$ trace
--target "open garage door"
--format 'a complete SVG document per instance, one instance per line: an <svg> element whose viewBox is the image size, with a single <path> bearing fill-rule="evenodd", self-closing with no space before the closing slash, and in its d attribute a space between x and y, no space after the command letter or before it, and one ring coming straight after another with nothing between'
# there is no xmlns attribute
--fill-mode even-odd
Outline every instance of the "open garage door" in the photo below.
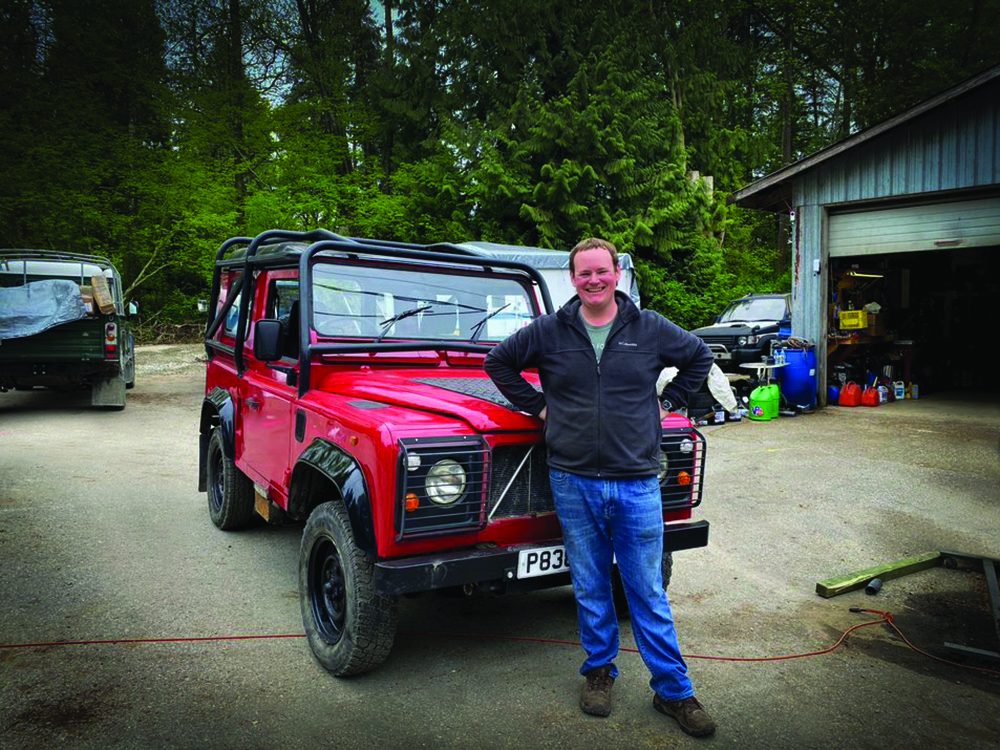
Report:
<svg viewBox="0 0 1000 750"><path fill-rule="evenodd" d="M1000 195L980 199L876 209L849 213L831 213L829 220L829 254L830 258L996 246L1000 246Z"/></svg>
<svg viewBox="0 0 1000 750"><path fill-rule="evenodd" d="M827 355L827 383L850 380L862 383L887 375L895 382L917 383L924 394L952 391L969 392L986 390L996 353L988 335L1000 291L1000 195L980 196L961 201L935 202L830 214L828 224L829 281L827 318L831 337Z"/></svg>

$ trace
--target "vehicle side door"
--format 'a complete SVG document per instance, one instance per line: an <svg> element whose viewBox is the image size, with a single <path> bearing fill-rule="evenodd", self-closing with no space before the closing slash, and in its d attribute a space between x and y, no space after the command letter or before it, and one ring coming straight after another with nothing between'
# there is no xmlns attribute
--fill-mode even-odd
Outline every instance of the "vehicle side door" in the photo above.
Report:
<svg viewBox="0 0 1000 750"><path fill-rule="evenodd" d="M254 482L268 489L273 499L284 498L290 474L290 441L294 431L292 425L293 403L297 397L296 380L298 372L298 336L297 331L299 287L296 269L277 269L261 274L255 296L250 325L263 318L281 320L284 328L282 360L270 363L257 361L250 350L245 359L247 368L242 379L242 433L244 470Z"/></svg>

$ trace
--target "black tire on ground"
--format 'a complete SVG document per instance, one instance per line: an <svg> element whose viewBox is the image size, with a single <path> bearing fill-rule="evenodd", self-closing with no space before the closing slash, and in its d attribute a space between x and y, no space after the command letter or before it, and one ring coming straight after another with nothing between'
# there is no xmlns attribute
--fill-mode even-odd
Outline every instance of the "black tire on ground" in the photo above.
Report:
<svg viewBox="0 0 1000 750"><path fill-rule="evenodd" d="M325 669L339 677L362 673L374 668L387 658L395 636L397 615L395 600L379 596L374 588L374 558L356 546L345 507L338 501L330 501L317 506L308 519L303 534L299 562L299 582L302 617L308 642L315 657Z"/></svg>
<svg viewBox="0 0 1000 750"><path fill-rule="evenodd" d="M128 345L128 364L124 369L125 385L126 389L133 389L135 385L135 362L134 339L130 333Z"/></svg>
<svg viewBox="0 0 1000 750"><path fill-rule="evenodd" d="M612 589L614 600L614 604L616 612L620 618L625 618L630 616L627 599L624 588L617 566L613 572L612 585ZM664 590L668 590L672 574L672 552L665 551L662 560L662 571Z"/></svg>
<svg viewBox="0 0 1000 750"><path fill-rule="evenodd" d="M235 530L249 525L254 513L254 491L253 484L245 474L237 468L234 462L225 456L221 430L217 428L213 431L207 450L207 481L208 507L212 522L221 530Z"/></svg>

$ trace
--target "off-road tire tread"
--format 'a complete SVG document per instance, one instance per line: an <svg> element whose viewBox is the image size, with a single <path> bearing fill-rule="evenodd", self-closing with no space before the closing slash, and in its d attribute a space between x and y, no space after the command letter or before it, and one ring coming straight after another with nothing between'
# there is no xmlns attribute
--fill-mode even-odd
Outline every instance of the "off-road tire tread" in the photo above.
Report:
<svg viewBox="0 0 1000 750"><path fill-rule="evenodd" d="M374 575L374 557L356 546L346 510L340 501L328 501L315 508L306 523L300 553L300 594L303 622L309 643L314 655L323 667L340 678L369 671L385 661L391 651L397 626L397 606L395 600L380 596L375 590ZM340 553L345 576L354 579L347 582L348 591L355 596L348 596L346 632L338 643L330 644L323 639L313 623L310 596L307 589L309 557L312 545L320 535L316 528L325 523Z"/></svg>
<svg viewBox="0 0 1000 750"><path fill-rule="evenodd" d="M213 451L220 451L222 458L223 482L223 495L221 511L216 515L213 511L211 494L213 477L209 475L209 511L211 519L216 526L223 530L237 530L249 525L254 516L255 493L252 481L236 466L234 461L226 457L223 448L221 431L216 427L208 445L208 463L210 473L214 464Z"/></svg>

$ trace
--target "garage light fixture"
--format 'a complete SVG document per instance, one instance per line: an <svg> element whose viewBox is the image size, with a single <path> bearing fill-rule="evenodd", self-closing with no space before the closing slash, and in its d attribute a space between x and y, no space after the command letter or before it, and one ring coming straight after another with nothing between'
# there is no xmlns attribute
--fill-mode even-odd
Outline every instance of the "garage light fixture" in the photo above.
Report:
<svg viewBox="0 0 1000 750"><path fill-rule="evenodd" d="M847 275L854 277L880 278L883 278L883 274L864 273L851 271Z"/></svg>

